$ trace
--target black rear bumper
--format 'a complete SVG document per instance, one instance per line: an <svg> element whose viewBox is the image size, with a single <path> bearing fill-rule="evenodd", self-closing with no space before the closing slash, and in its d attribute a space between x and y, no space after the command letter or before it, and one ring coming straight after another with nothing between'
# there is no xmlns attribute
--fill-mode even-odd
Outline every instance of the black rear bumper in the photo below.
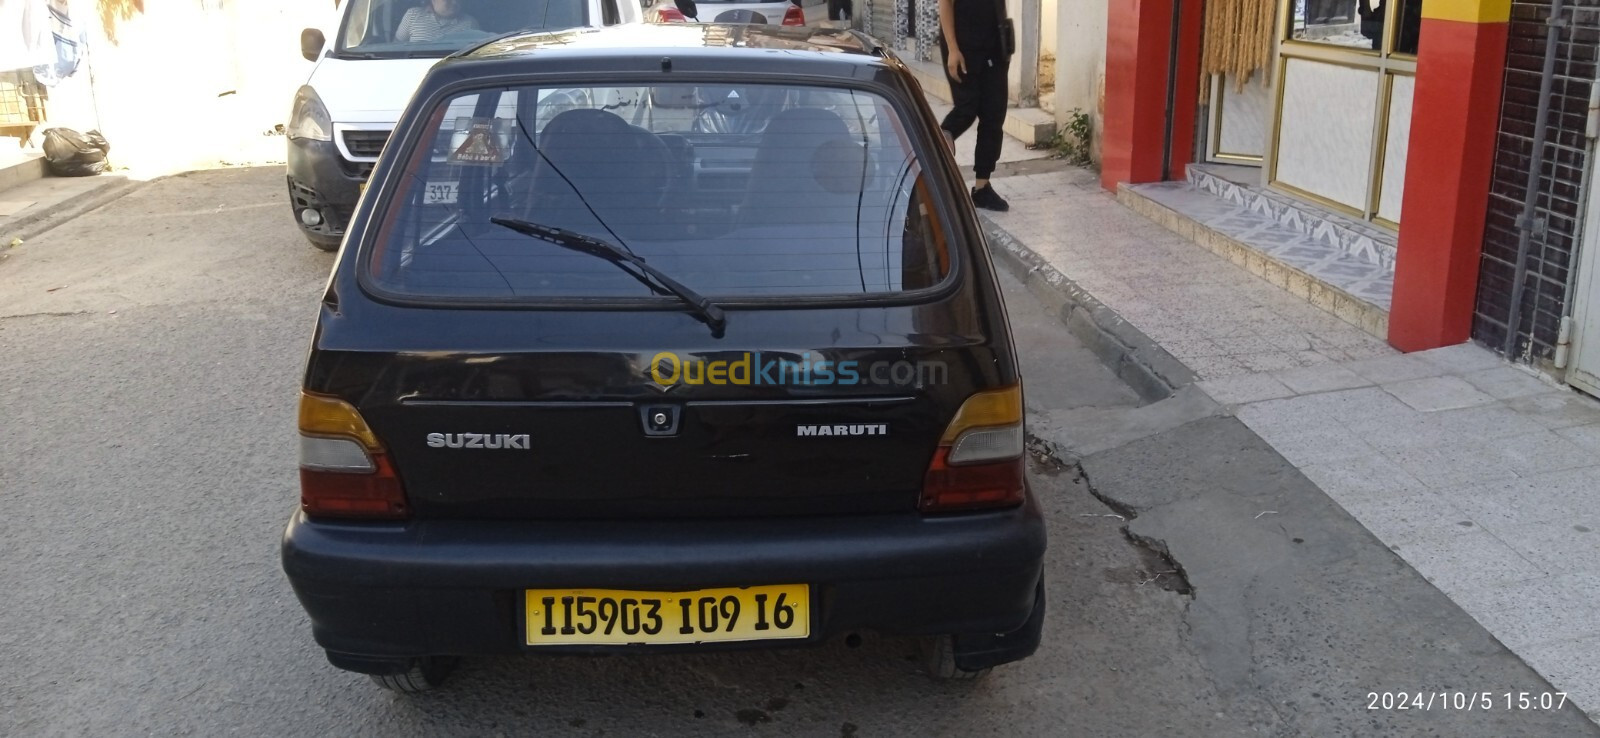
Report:
<svg viewBox="0 0 1600 738"><path fill-rule="evenodd" d="M1046 536L1042 515L1030 494L1025 506L1005 511L933 518L911 515L745 520L685 521L435 521L388 524L314 522L297 513L290 522L281 547L285 572L312 622L315 639L337 666L378 673L418 656L513 653L523 651L518 599L525 588L597 588L670 591L729 586L804 582L811 586L812 633L806 640L681 646L621 647L630 650L694 650L816 643L857 630L909 635L957 634L957 663L971 671L1027 657L1037 648L1044 604L1039 596ZM602 652L619 647L582 646L567 651Z"/></svg>

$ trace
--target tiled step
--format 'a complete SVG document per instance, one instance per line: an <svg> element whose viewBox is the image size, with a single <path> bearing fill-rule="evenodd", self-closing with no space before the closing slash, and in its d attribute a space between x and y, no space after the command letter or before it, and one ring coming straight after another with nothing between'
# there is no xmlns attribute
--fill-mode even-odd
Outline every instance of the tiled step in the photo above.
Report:
<svg viewBox="0 0 1600 738"><path fill-rule="evenodd" d="M1216 166L1192 165L1187 168L1187 181L1194 189L1213 195L1248 211L1270 218L1285 227L1299 232L1317 241L1344 251L1354 258L1393 270L1396 250L1396 234L1392 231L1356 220L1274 191L1237 183L1220 174Z"/></svg>
<svg viewBox="0 0 1600 738"><path fill-rule="evenodd" d="M1305 230L1284 224L1274 215L1212 195L1185 182L1123 185L1118 192L1119 202L1278 286L1378 338L1386 338L1393 282L1392 259L1374 261L1358 257L1344 248Z"/></svg>

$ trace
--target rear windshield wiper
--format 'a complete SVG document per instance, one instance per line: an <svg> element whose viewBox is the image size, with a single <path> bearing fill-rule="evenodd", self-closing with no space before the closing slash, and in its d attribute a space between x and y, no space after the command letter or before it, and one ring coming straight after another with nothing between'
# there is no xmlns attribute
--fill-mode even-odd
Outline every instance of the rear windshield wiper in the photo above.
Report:
<svg viewBox="0 0 1600 738"><path fill-rule="evenodd" d="M543 225L515 218L491 217L490 222L525 235L572 250L602 258L620 267L627 263L641 270L689 307L694 314L712 328L714 336L720 337L726 323L725 312L708 299L673 279L635 254L625 251L606 241L590 236L557 227Z"/></svg>

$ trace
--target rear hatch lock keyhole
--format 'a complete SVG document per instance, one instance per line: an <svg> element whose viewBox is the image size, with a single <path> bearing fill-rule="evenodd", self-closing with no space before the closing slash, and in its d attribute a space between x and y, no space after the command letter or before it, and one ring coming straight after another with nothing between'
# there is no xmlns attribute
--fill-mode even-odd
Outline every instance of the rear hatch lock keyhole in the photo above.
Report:
<svg viewBox="0 0 1600 738"><path fill-rule="evenodd" d="M673 405L649 405L641 407L641 418L645 435L650 436L672 436L677 434L679 425L680 407Z"/></svg>

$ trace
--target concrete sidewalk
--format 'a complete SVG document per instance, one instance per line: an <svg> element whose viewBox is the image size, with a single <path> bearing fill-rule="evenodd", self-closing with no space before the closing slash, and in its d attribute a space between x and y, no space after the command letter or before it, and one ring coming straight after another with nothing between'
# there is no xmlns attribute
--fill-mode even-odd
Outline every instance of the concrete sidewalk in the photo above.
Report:
<svg viewBox="0 0 1600 738"><path fill-rule="evenodd" d="M125 175L108 173L89 177L47 177L32 180L0 190L0 261L13 243L23 242L59 223L93 209L127 193L140 183Z"/></svg>
<svg viewBox="0 0 1600 738"><path fill-rule="evenodd" d="M0 264L7 260L14 243L23 242L123 196L143 185L160 178L200 169L258 166L282 166L285 160L285 138L242 129L229 131L216 153L203 153L176 157L162 165L133 169L118 167L100 175L81 177L46 176L9 179L0 178Z"/></svg>
<svg viewBox="0 0 1600 738"><path fill-rule="evenodd" d="M1218 412L1234 414L1295 467L1510 649L1596 719L1600 714L1600 522L1600 404L1470 344L1408 355L1119 204L1086 169L996 177L996 189L1012 203L1011 212L984 214L991 226L991 248L1038 291L1053 291L1068 323L1087 323L1148 377L1174 395L1171 401L1201 408L1186 417Z"/></svg>

